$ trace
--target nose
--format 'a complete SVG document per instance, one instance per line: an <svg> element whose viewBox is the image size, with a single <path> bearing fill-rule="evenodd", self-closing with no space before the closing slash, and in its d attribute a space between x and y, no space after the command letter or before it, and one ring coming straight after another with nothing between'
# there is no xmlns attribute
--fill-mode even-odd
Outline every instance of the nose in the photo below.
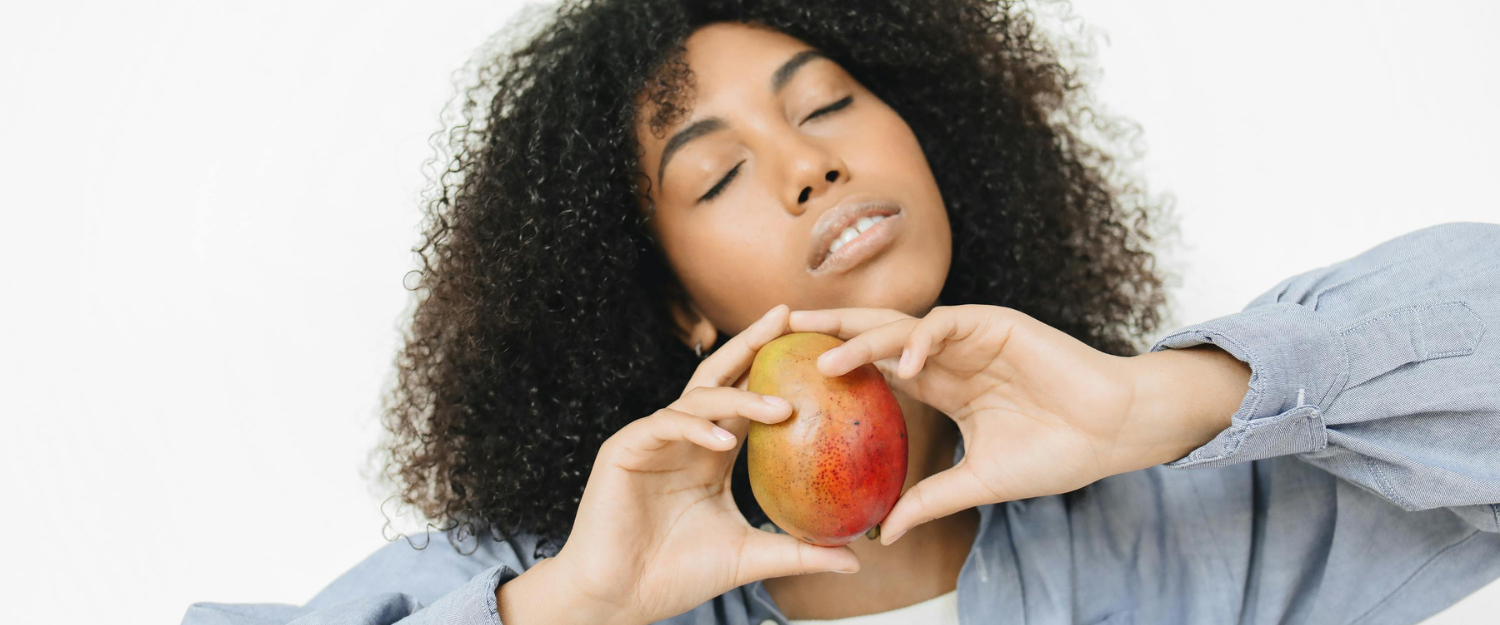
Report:
<svg viewBox="0 0 1500 625"><path fill-rule="evenodd" d="M811 147L802 151L793 160L791 177L787 192L789 196L784 203L790 212L796 215L802 214L812 202L823 195L838 181L848 179L847 167L839 158L827 150Z"/></svg>

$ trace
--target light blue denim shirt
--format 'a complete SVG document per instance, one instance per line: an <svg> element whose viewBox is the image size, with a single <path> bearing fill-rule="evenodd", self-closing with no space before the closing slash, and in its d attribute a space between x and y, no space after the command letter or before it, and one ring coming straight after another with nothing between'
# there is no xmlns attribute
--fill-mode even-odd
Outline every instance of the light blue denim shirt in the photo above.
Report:
<svg viewBox="0 0 1500 625"><path fill-rule="evenodd" d="M1103 479L1073 493L981 506L979 529L958 580L957 595L962 623L1361 623L1411 623L1432 615L1500 575L1500 225L1454 222L1401 236L1348 260L1287 279L1250 303L1243 311L1176 331L1153 345L1153 351L1211 342L1249 364L1250 387L1229 428L1207 444L1170 464ZM486 535L454 541L437 532L423 550L402 539L383 547L303 605L197 603L188 608L184 624L499 624L494 590L557 549L540 549L529 535L498 543ZM787 623L760 581L733 590L663 623L755 625Z"/></svg>

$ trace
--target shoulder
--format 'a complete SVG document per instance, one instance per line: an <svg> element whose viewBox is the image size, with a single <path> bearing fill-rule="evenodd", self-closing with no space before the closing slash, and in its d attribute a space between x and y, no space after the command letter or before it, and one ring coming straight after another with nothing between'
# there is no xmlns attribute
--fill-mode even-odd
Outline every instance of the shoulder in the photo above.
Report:
<svg viewBox="0 0 1500 625"><path fill-rule="evenodd" d="M1323 313L1325 302L1333 302L1333 312L1342 312L1339 304L1353 302L1358 306L1373 301L1397 299L1437 290L1452 290L1476 281L1484 282L1500 270L1500 224L1473 222L1449 222L1422 228L1388 239L1344 260L1289 277L1250 303L1247 308L1278 302L1302 303Z"/></svg>
<svg viewBox="0 0 1500 625"><path fill-rule="evenodd" d="M461 534L453 530L446 532L429 531L408 536L403 535L384 545L336 579L309 601L306 608L313 609L375 594L398 593L412 598L424 605L430 604L480 574L498 565L509 567L520 573L536 562L536 538L530 534L513 536L508 540L496 540L488 531L477 534Z"/></svg>
<svg viewBox="0 0 1500 625"><path fill-rule="evenodd" d="M1475 244L1484 242L1493 243L1500 235L1500 224L1477 222L1448 222L1422 228L1396 237L1379 245L1374 249L1379 249L1401 243L1440 243Z"/></svg>
<svg viewBox="0 0 1500 625"><path fill-rule="evenodd" d="M1429 259L1433 262L1446 263L1470 261L1481 261L1493 264L1500 256L1500 224L1473 222L1449 222L1426 227L1402 234L1382 242L1341 264L1356 264L1361 260L1373 261L1380 266Z"/></svg>
<svg viewBox="0 0 1500 625"><path fill-rule="evenodd" d="M277 604L242 604L199 602L190 606L183 620L184 625L202 623L285 623L314 614L316 622L387 623L416 613L446 597L444 613L492 610L494 581L508 568L520 572L534 564L535 537L520 534L508 540L497 540L487 533L478 536L453 532L425 532L410 536L401 536L376 550L326 586L304 606Z"/></svg>

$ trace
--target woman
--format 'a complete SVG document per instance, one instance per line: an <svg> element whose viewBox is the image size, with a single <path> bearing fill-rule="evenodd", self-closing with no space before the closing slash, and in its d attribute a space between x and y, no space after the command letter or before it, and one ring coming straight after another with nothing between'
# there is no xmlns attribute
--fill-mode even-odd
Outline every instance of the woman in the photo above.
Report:
<svg viewBox="0 0 1500 625"><path fill-rule="evenodd" d="M398 541L374 554L301 607L195 604L185 622L782 623L813 619L883 622L1277 623L1415 622L1500 575L1500 392L1494 380L1500 353L1484 328L1500 320L1500 227L1457 223L1411 233L1347 261L1285 280L1238 314L1172 332L1141 355L1135 340L1158 327L1164 297L1146 245L1156 212L1130 185L1111 179L1111 159L1081 139L1081 88L1014 8L970 1L807 5L623 0L562 6L552 24L481 72L427 228L417 310L389 407L391 471L403 498L446 527L451 550ZM911 435L906 490L874 539L831 549L802 543L770 526L745 487L743 442L749 419L774 424L792 414L785 402L746 391L744 375L758 347L790 331L825 331L849 342L818 361L828 376L874 361L896 390Z"/></svg>

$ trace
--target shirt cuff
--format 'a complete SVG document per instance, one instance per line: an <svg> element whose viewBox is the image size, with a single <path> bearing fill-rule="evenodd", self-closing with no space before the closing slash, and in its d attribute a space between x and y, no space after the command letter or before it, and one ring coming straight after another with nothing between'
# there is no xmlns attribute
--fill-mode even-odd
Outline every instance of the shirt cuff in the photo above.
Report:
<svg viewBox="0 0 1500 625"><path fill-rule="evenodd" d="M519 572L507 565L497 565L478 574L463 586L446 595L423 610L422 622L473 625L502 625L499 614L496 594L499 586L519 576Z"/></svg>
<svg viewBox="0 0 1500 625"><path fill-rule="evenodd" d="M1166 466L1177 468L1226 465L1282 455L1318 451L1327 447L1327 434L1322 413L1347 380L1348 362L1343 340L1334 327L1309 308L1295 303L1278 302L1256 306L1241 312L1183 328L1159 340L1149 351L1176 349L1211 343L1249 365L1251 372L1247 393L1231 420L1231 425L1205 444Z"/></svg>

